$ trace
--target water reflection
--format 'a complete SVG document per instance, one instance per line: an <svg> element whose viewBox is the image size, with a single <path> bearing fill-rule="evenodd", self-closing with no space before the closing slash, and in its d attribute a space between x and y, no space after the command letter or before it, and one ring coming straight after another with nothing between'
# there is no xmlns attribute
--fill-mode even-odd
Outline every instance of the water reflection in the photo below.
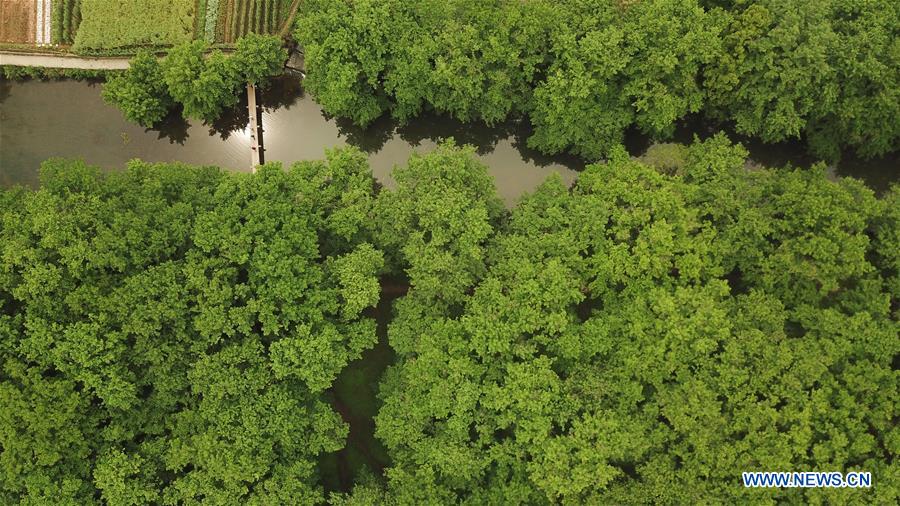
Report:
<svg viewBox="0 0 900 506"><path fill-rule="evenodd" d="M882 158L866 160L858 158L854 153L845 153L835 171L836 175L854 177L862 180L879 194L886 191L893 185L900 184L900 152L895 152Z"/></svg>
<svg viewBox="0 0 900 506"><path fill-rule="evenodd" d="M328 121L334 120L340 135L345 138L348 144L353 145L368 153L375 153L383 149L390 140L398 137L415 148L453 138L458 145L469 145L475 148L477 154L483 156L493 152L502 141L511 141L511 146L519 152L522 160L540 167L545 167L553 165L562 166L575 171L582 170L586 164L585 160L573 155L547 155L527 146L527 139L532 135L532 129L529 123L523 120L510 120L494 125L488 125L484 123L466 123L448 116L428 111L410 122L402 123L386 114L365 128L355 125L351 120L344 118L333 118L323 112L323 117Z"/></svg>
<svg viewBox="0 0 900 506"><path fill-rule="evenodd" d="M345 118L336 118L322 111L322 117L327 121L333 121L337 127L339 135L345 138L348 144L355 146L367 153L371 154L376 153L382 149L389 140L393 138L397 127L397 121L386 114L376 120L366 128L361 127L353 123L352 120Z"/></svg>
<svg viewBox="0 0 900 506"><path fill-rule="evenodd" d="M4 84L6 98L0 106L3 123L0 129L0 185L18 184L36 185L39 165L44 160L54 156L85 159L89 163L112 169L121 169L132 157L151 161L178 161L200 165L214 165L247 172L250 164L249 135L244 135L248 120L245 96L219 120L210 124L186 122L176 110L154 129L145 129L126 121L118 110L102 101L99 88L77 81L27 81ZM435 114L401 125L387 116L369 128L361 129L326 116L318 105L304 95L299 79L278 79L260 95L260 117L266 143L265 160L289 164L299 160L321 158L327 148L353 144L368 153L373 173L381 184L392 185L392 167L405 163L414 151L429 151L442 139L453 137L459 144L472 143L495 178L500 196L510 203L539 184L551 173L556 172L569 184L584 162L564 157L545 157L525 148L526 126L514 121L494 127L464 124Z"/></svg>
<svg viewBox="0 0 900 506"><path fill-rule="evenodd" d="M264 113L281 109L287 110L305 96L301 83L298 79L283 78L274 80L266 87L259 89L257 96L257 103ZM246 93L241 90L237 104L227 110L215 121L209 124L209 135L217 135L223 140L227 140L234 132L244 132L249 122L249 113Z"/></svg>
<svg viewBox="0 0 900 506"><path fill-rule="evenodd" d="M0 80L0 184L36 184L39 163L52 156L83 158L89 163L117 170L133 157L151 161L178 161L201 165L214 165L247 172L250 161L246 94L218 120L210 124L187 122L174 110L156 129L144 129L124 120L120 112L102 101L99 88L93 83L69 81L41 81L11 82ZM458 144L471 144L496 179L499 194L510 203L542 182L551 173L556 172L569 184L587 162L572 155L546 156L526 146L533 129L527 121L509 121L493 126L466 123L433 113L402 124L386 115L365 129L359 128L347 120L330 118L304 93L299 79L290 77L278 79L259 94L260 119L264 132L266 160L288 164L300 160L321 158L326 148L353 144L368 153L374 175L383 184L392 185L391 170L395 165L404 164L413 151L430 151L441 139L454 138ZM799 141L771 145L739 136L724 125L730 137L745 144L753 161L777 168L789 164L806 168L816 161ZM836 167L836 174L859 177L879 191L900 177L900 153L865 162L847 153ZM686 143L711 136L720 128L695 114L678 123L672 140ZM641 155L654 139L633 130L626 135L626 147L633 155Z"/></svg>

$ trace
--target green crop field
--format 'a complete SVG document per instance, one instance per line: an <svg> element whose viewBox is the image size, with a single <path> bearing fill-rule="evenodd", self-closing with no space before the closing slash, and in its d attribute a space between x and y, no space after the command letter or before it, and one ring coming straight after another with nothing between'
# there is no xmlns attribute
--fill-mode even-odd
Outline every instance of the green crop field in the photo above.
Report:
<svg viewBox="0 0 900 506"><path fill-rule="evenodd" d="M82 0L55 0L52 5L51 37L54 43L70 44L73 43L81 21L81 8Z"/></svg>
<svg viewBox="0 0 900 506"><path fill-rule="evenodd" d="M248 33L272 34L279 31L287 18L292 0L208 0L207 15L212 15L211 8L215 4L218 22L216 27L214 40L221 42L233 42Z"/></svg>
<svg viewBox="0 0 900 506"><path fill-rule="evenodd" d="M191 40L194 35L194 20L197 6L194 0L81 0L81 24L74 38L76 50L104 50L142 46L158 46L176 44Z"/></svg>

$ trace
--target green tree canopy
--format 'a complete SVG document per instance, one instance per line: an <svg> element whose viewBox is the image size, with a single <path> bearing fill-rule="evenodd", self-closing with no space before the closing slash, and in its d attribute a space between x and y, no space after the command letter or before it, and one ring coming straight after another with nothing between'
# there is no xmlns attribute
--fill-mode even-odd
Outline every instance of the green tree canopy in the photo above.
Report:
<svg viewBox="0 0 900 506"><path fill-rule="evenodd" d="M376 434L387 446L394 463L386 472L385 503L531 504L745 502L781 501L890 502L897 500L893 458L897 455L896 400L900 380L892 365L900 349L892 286L896 275L889 250L898 228L891 195L884 202L853 180L829 181L823 171L743 170L745 151L721 136L691 146L677 174L662 174L615 149L609 163L588 167L571 191L553 178L519 204L488 236L483 263L459 303L439 312L435 295L418 289L412 257L405 259L413 289L394 306L397 314L387 336L400 359L383 378ZM778 469L869 470L883 479L873 490L751 490L739 486L740 472ZM364 483L354 492L361 497L377 496L379 487Z"/></svg>
<svg viewBox="0 0 900 506"><path fill-rule="evenodd" d="M378 219L378 243L390 252L397 252L414 289L430 298L440 299L452 304L458 301L478 277L483 268L486 242L502 213L502 206L486 167L474 159L474 151L470 148L456 148L451 142L424 156L414 154L406 167L399 167L392 174L398 185L396 190L380 194L376 207Z"/></svg>
<svg viewBox="0 0 900 506"><path fill-rule="evenodd" d="M103 95L106 101L120 108L128 119L148 128L160 121L176 103L181 105L184 118L211 122L217 119L224 110L237 104L239 93L245 83L265 85L270 78L282 72L287 55L279 37L249 34L238 40L234 53L228 56L218 49L210 50L206 42L198 40L174 47L162 61L148 52L141 52L130 62L130 68L121 75L112 77L104 86Z"/></svg>
<svg viewBox="0 0 900 506"><path fill-rule="evenodd" d="M900 5L889 0L865 1L856 0L844 1L836 0L829 5L835 40L829 51L830 64L836 69L838 87L832 108L811 117L806 133L815 152L825 157L836 158L841 145L851 145L863 156L878 156L895 151L900 147L900 55L900 45L897 28L900 24Z"/></svg>
<svg viewBox="0 0 900 506"><path fill-rule="evenodd" d="M316 464L319 454L343 447L347 427L321 396L341 369L375 343L375 322L360 313L377 302L382 253L355 234L345 234L349 223L365 224L375 188L370 173L360 174L357 151L332 154L333 163L306 164L284 171L279 165L262 167L257 175L225 174L218 169L132 162L124 173L106 174L78 162L50 161L43 166L40 191L3 193L0 257L0 396L5 407L0 415L0 499L5 503L130 504L204 502L224 504L321 503L323 497ZM356 207L322 206L318 183L332 175L333 193L355 195Z"/></svg>
<svg viewBox="0 0 900 506"><path fill-rule="evenodd" d="M725 49L722 56L711 70L708 79L711 107L719 107L734 119L739 132L757 136L769 143L801 135L810 117L831 107L839 86L827 53L836 40L829 21L828 5L831 0L816 0L812 2L758 0L753 2L742 2L742 7L731 13L729 26L723 42Z"/></svg>
<svg viewBox="0 0 900 506"><path fill-rule="evenodd" d="M353 148L328 151L324 160L261 167L257 174L230 174L214 168L133 161L122 173L105 173L79 162L52 160L43 165L41 189L0 191L0 404L0 503L179 504L478 504L897 503L899 486L897 470L900 332L898 187L880 198L856 180L829 177L825 169L746 168L746 150L720 134L677 150L677 155L656 167L614 146L607 162L587 166L570 189L553 176L510 210L502 208L489 174L470 148L446 143L394 170L395 185L376 186L363 153ZM380 299L379 274L405 275L410 289L394 303L386 337L397 358L380 379L374 431L391 459L383 474L360 473L351 492L325 494L319 458L344 447L349 428L329 402L336 376L377 342L375 321L366 311ZM871 471L872 489L751 489L739 485L742 471Z"/></svg>
<svg viewBox="0 0 900 506"><path fill-rule="evenodd" d="M288 57L287 52L283 47L281 39L275 36L270 36L248 33L237 41L235 52L232 57L235 65L240 72L244 81L257 85L264 84L272 77L280 74Z"/></svg>
<svg viewBox="0 0 900 506"><path fill-rule="evenodd" d="M528 144L544 152L555 153L569 150L590 159L598 159L624 140L625 130L634 124L646 133L656 136L671 135L676 121L689 113L699 111L704 104L704 91L696 80L701 68L718 54L720 28L714 17L709 16L692 0L658 0L622 7L610 2L597 2L597 6L572 7L574 21L563 22L554 32L552 52L556 57L547 70L547 80L536 85L530 118L536 129Z"/></svg>
<svg viewBox="0 0 900 506"><path fill-rule="evenodd" d="M204 55L208 47L206 43L200 40L174 48L169 54L164 63L164 78L170 94L179 103L183 105L183 117L212 121L218 117L222 110L237 103L237 92L241 82L240 74L236 62L225 56L219 51L213 51L208 57Z"/></svg>
<svg viewBox="0 0 900 506"><path fill-rule="evenodd" d="M900 8L890 0L747 0L725 1L673 0L600 0L386 1L316 0L304 2L295 33L306 54L307 88L328 114L349 118L363 127L388 111L403 122L428 111L442 113L464 121L500 122L508 118L526 118L535 129L528 144L544 153L572 152L593 161L606 157L632 127L658 140L672 136L677 122L697 113L769 143L804 138L817 156L833 160L848 146L867 158L895 151L900 141L897 28L900 24Z"/></svg>
<svg viewBox="0 0 900 506"><path fill-rule="evenodd" d="M122 73L109 78L103 88L102 95L105 101L116 106L121 110L127 119L145 127L151 127L163 119L174 104L170 96L164 80L162 67L155 55L149 52L141 51L131 60L129 69Z"/></svg>

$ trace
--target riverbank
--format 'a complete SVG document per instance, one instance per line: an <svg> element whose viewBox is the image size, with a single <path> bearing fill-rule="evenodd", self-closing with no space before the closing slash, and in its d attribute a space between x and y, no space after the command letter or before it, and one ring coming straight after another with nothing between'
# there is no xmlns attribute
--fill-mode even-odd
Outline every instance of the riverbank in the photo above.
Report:
<svg viewBox="0 0 900 506"><path fill-rule="evenodd" d="M187 122L174 113L155 129L146 129L126 121L118 110L102 101L99 86L91 82L59 81L0 81L0 112L4 127L0 131L0 187L16 184L36 185L39 165L46 159L54 156L79 158L108 169L121 168L129 159L140 158L149 161L178 161L200 165L214 165L247 172L247 154L250 148L246 97L214 123ZM404 163L413 151L430 151L440 139L453 137L458 143L474 145L482 162L489 166L504 200L511 203L555 173L569 184L587 162L572 156L546 156L526 146L529 126L512 121L492 127L481 124L468 124L440 116L427 115L402 125L386 116L364 130L343 120L327 117L309 95L305 94L299 78L283 77L275 80L266 92L261 94L262 122L266 141L265 160L287 164L300 160L321 159L325 150L336 146L355 145L367 153L376 177L384 184L393 184L389 173L395 164ZM860 160L848 154L834 168L837 175L859 177L880 193L900 179L900 153L873 160ZM816 160L807 154L802 143L766 144L728 134L745 145L754 161L769 167L809 167ZM687 123L675 133L675 142L689 142L695 134L704 139L713 133ZM651 145L650 139L636 134L628 136L626 146L631 154L640 155Z"/></svg>
<svg viewBox="0 0 900 506"><path fill-rule="evenodd" d="M151 161L178 161L198 165L214 165L238 171L248 171L249 135L246 97L214 123L187 122L175 112L155 129L147 129L126 121L117 109L105 103L100 96L101 87L89 82L32 80L22 82L0 81L0 110L4 126L0 132L0 186L37 185L39 165L49 157L82 158L88 163L112 170L120 168L133 158ZM424 117L401 127L387 118L366 129L359 129L346 122L325 117L321 109L303 90L299 79L284 77L275 81L261 97L262 123L266 142L265 161L289 164L300 160L321 159L328 148L353 144L366 152L376 177L382 184L393 185L390 173L394 165L404 163L414 151L429 152L440 139L454 137L458 143L475 145L481 161L486 164L497 181L501 195L507 202L513 202L523 193L533 189L554 172L569 184L584 164L572 157L546 157L527 149L512 124L491 128L481 125L468 125L440 118Z"/></svg>

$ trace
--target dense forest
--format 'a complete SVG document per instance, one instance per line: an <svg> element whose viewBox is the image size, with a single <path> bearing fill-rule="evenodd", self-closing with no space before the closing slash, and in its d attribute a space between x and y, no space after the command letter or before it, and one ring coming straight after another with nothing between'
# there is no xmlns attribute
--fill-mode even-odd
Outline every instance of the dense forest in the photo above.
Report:
<svg viewBox="0 0 900 506"><path fill-rule="evenodd" d="M900 283L900 188L879 197L854 179L830 179L822 165L810 170L746 170L744 149L720 135L687 147L680 158L665 164L628 157L620 146L610 149L608 162L588 166L571 189L553 177L509 210L498 201L491 177L469 149L448 143L395 169L395 186L383 189L373 180L365 155L353 148L329 151L325 160L262 167L256 175L230 173L211 167L135 162L113 174L73 161L46 161L39 190L7 189L0 196L0 504L401 504L656 504L808 502L894 504L898 501L900 430L897 425ZM389 458L386 469L357 469L352 489L326 491L323 461L347 444L348 425L329 400L338 373L378 341L373 313L387 279L407 286L394 302L386 340L395 357L378 382L374 434ZM740 472L751 470L865 470L875 476L872 489L748 489L740 486Z"/></svg>
<svg viewBox="0 0 900 506"><path fill-rule="evenodd" d="M508 118L526 118L535 129L528 144L546 153L572 152L594 161L604 157L633 129L664 140L684 118L699 114L707 124L717 124L768 143L803 138L817 157L835 161L847 147L864 156L877 156L900 149L900 2L887 0L305 0L294 33L306 53L307 88L328 113L366 125L388 112L402 121L431 110L461 119L496 123Z"/></svg>
<svg viewBox="0 0 900 506"><path fill-rule="evenodd" d="M806 169L760 166L733 137L773 143L800 138L816 158L832 162L846 153L872 158L900 150L900 1L882 0L302 0L293 35L307 65L303 85L327 114L364 127L389 114L401 124L423 114L491 125L512 121L528 132L527 146L546 154L571 153L589 162L571 187L555 175L508 208L472 147L446 140L394 169L385 187L372 176L366 152L354 147L330 149L322 160L262 165L254 175L175 163L130 162L122 171L109 171L75 160L51 159L42 164L40 187L0 189L0 504L56 505L284 505L880 504L900 504L900 185L878 194L858 180L838 177L823 162ZM129 120L151 128L172 113L210 123L236 104L246 82L263 85L282 70L289 49L281 37L250 34L225 51L200 40L173 46L164 57L140 51L127 71L110 74L102 93ZM739 479L744 471L871 472L872 488L746 488ZM660 142L694 118L705 126L691 145L659 144L640 157L629 156L622 142L635 131Z"/></svg>

